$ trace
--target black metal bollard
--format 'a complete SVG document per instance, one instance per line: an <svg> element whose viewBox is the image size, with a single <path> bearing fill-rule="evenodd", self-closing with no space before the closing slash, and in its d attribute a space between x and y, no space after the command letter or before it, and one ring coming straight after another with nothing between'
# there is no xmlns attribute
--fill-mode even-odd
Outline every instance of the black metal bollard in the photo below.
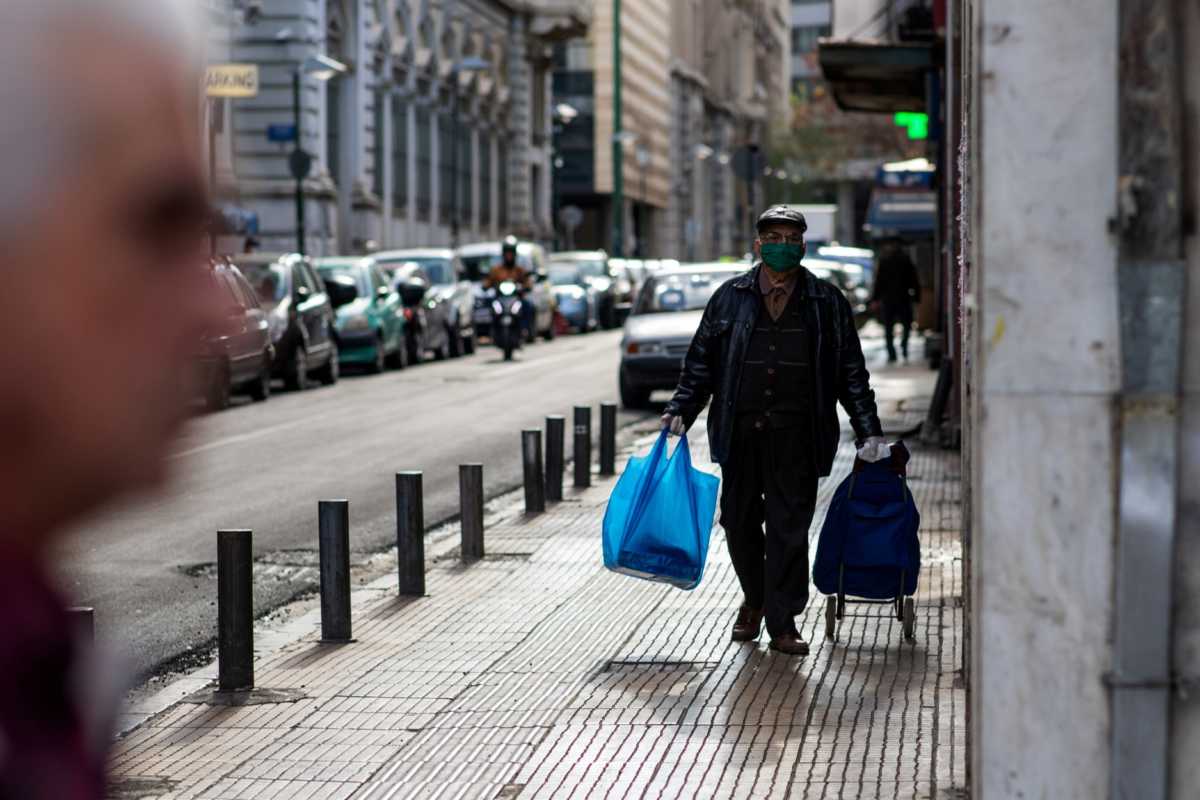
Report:
<svg viewBox="0 0 1200 800"><path fill-rule="evenodd" d="M601 475L610 476L616 474L616 447L617 407L616 403L602 403L600 409L601 413L600 426L600 438L599 471Z"/></svg>
<svg viewBox="0 0 1200 800"><path fill-rule="evenodd" d="M347 500L326 500L318 503L319 531L319 557L321 624L321 641L329 643L347 642L351 640L350 575L349 542L349 508Z"/></svg>
<svg viewBox="0 0 1200 800"><path fill-rule="evenodd" d="M400 595L425 595L423 489L422 485L423 473L419 471L396 472L397 553L398 557L398 582Z"/></svg>
<svg viewBox="0 0 1200 800"><path fill-rule="evenodd" d="M250 690L254 687L253 648L252 534L249 529L218 530L218 691L229 692Z"/></svg>
<svg viewBox="0 0 1200 800"><path fill-rule="evenodd" d="M565 443L565 418L559 415L554 415L546 417L546 440L545 445L546 467L546 500L555 502L561 501L563 497L564 451Z"/></svg>
<svg viewBox="0 0 1200 800"><path fill-rule="evenodd" d="M537 514L545 511L545 493L541 434L540 430L533 429L522 431L522 453L524 472L525 514Z"/></svg>
<svg viewBox="0 0 1200 800"><path fill-rule="evenodd" d="M586 488L590 486L591 451L591 407L575 406L574 411L574 487L579 488Z"/></svg>
<svg viewBox="0 0 1200 800"><path fill-rule="evenodd" d="M482 464L465 464L459 466L460 488L461 541L461 559L465 564L484 558L484 513L483 468Z"/></svg>
<svg viewBox="0 0 1200 800"><path fill-rule="evenodd" d="M94 607L68 607L70 623L74 631L76 638L82 645L90 647L94 642L95 637L94 630Z"/></svg>

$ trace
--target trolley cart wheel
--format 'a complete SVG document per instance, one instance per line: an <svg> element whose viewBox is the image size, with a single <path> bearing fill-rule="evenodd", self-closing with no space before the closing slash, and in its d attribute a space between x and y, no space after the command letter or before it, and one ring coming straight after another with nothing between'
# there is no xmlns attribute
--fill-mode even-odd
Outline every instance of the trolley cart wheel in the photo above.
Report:
<svg viewBox="0 0 1200 800"><path fill-rule="evenodd" d="M836 641L837 616L837 598L832 595L826 597L825 618L825 635L828 640L832 641Z"/></svg>
<svg viewBox="0 0 1200 800"><path fill-rule="evenodd" d="M905 639L912 642L915 638L915 602L912 597L904 598L903 607L903 630Z"/></svg>

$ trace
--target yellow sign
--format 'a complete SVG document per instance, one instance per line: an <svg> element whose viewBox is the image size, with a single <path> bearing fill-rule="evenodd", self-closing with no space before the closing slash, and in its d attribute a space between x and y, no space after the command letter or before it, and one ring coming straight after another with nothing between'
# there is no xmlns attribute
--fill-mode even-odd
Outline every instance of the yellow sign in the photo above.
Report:
<svg viewBox="0 0 1200 800"><path fill-rule="evenodd" d="M258 95L259 72L257 64L214 64L207 68L205 80L206 95L210 97L249 98Z"/></svg>

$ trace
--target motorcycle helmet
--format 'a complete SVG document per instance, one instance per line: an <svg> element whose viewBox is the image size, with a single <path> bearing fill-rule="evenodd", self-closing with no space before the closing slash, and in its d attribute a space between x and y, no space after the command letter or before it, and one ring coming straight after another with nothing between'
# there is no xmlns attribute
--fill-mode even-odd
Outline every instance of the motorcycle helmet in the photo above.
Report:
<svg viewBox="0 0 1200 800"><path fill-rule="evenodd" d="M518 244L517 237L510 235L504 238L502 242L501 251L502 259L505 264L511 265L516 263L516 259Z"/></svg>

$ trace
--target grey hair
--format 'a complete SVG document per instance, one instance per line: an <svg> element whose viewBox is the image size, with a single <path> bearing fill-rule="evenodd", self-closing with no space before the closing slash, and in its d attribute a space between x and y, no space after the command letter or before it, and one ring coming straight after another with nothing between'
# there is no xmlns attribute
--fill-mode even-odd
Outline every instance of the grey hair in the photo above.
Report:
<svg viewBox="0 0 1200 800"><path fill-rule="evenodd" d="M4 6L0 28L0 236L25 224L41 208L52 187L79 155L87 122L68 104L59 78L45 67L61 55L58 51L64 30L80 30L96 33L98 46L113 46L113 42L145 44L197 67L202 59L202 29L194 0L2 0Z"/></svg>

